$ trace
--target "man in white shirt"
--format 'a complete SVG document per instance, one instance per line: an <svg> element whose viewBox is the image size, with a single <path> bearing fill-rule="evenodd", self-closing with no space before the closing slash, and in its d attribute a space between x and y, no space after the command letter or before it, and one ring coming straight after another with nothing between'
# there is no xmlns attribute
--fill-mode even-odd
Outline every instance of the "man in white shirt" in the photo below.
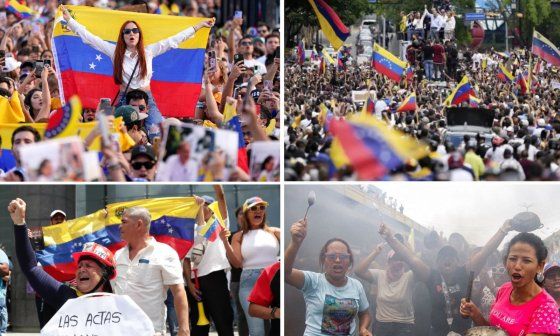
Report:
<svg viewBox="0 0 560 336"><path fill-rule="evenodd" d="M382 119L382 112L388 109L388 106L383 98L384 97L380 94L378 94L377 99L377 100L374 107L375 115L378 119Z"/></svg>
<svg viewBox="0 0 560 336"><path fill-rule="evenodd" d="M244 64L248 69L252 69L255 74L263 75L267 73L267 70L264 64L259 62L253 58L253 52L254 50L252 36L245 36L239 40L237 48L238 52L243 55L244 59ZM257 66L256 71L254 70Z"/></svg>
<svg viewBox="0 0 560 336"><path fill-rule="evenodd" d="M156 178L157 181L197 181L198 177L198 170L199 166L197 162L191 158L191 146L188 141L184 141L179 144L176 154L170 155L164 163L160 162L161 167L158 170Z"/></svg>
<svg viewBox="0 0 560 336"><path fill-rule="evenodd" d="M277 47L279 47L280 43L280 37L279 35L275 33L270 33L272 34L267 35L265 40L265 44L266 54L256 60L258 61L266 66L266 62L267 58L273 57Z"/></svg>
<svg viewBox="0 0 560 336"><path fill-rule="evenodd" d="M197 225L195 235L195 243L189 252L183 264L184 270L183 274L186 280L188 288L188 298L192 308L190 316L192 328L191 336L207 336L209 332L209 325L202 326L196 325L200 314L197 308L198 302L202 302L206 316L212 319L217 332L220 336L233 336L233 314L228 286L228 281L226 275L230 266L223 243L217 233L223 231L218 227L214 227L214 234L208 234L212 230L204 231L205 224L215 219L215 213L208 207L215 202L213 198L208 196L197 197L197 203L202 205L197 218ZM218 207L227 228L229 227L229 221L223 188L219 185L213 185L218 201ZM199 287L195 287L198 280Z"/></svg>
<svg viewBox="0 0 560 336"><path fill-rule="evenodd" d="M110 282L116 294L127 295L146 313L153 323L156 332L165 335L165 329L166 307L164 302L167 296L167 289L170 289L174 297L174 304L179 322L178 336L185 336L190 334L188 318L189 310L182 275L182 269L177 252L167 245L156 241L149 234L151 216L147 209L140 207L133 207L124 210L121 220L120 230L121 238L128 244L115 253L115 258L117 265L117 277Z"/></svg>

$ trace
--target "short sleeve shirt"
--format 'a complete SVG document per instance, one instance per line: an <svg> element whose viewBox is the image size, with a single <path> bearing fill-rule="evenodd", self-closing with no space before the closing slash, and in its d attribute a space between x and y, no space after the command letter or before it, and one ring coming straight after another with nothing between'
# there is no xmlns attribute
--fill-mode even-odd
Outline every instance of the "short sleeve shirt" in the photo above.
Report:
<svg viewBox="0 0 560 336"><path fill-rule="evenodd" d="M128 295L148 316L152 321L156 332L165 332L166 307L164 303L167 296L167 290L170 285L183 284L184 282L182 273L183 269L176 251L167 245L156 241L151 237L147 247L143 249L137 254L133 260L129 260L129 250L128 245L122 248L115 253L115 258L117 265L117 275L116 279L111 281L115 294Z"/></svg>
<svg viewBox="0 0 560 336"><path fill-rule="evenodd" d="M369 304L362 284L358 280L348 277L347 283L341 287L336 287L329 283L324 274L306 271L303 271L304 275L304 284L302 288L303 295L306 303L306 328L303 336L330 335L353 335L356 330L356 318L359 312L363 312L369 308Z"/></svg>
<svg viewBox="0 0 560 336"><path fill-rule="evenodd" d="M544 289L531 300L521 305L514 305L510 303L510 298L513 288L511 282L507 282L497 291L496 300L491 309L489 321L491 325L500 327L506 331L508 335L517 336L533 334L560 335L559 326L560 321L558 307L553 299Z"/></svg>

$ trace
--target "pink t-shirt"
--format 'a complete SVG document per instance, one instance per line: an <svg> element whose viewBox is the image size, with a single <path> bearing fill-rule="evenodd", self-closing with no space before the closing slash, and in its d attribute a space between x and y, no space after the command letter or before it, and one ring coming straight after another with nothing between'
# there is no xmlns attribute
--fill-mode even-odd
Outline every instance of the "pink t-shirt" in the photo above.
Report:
<svg viewBox="0 0 560 336"><path fill-rule="evenodd" d="M489 321L491 325L499 327L503 329L511 336L520 336L530 334L560 335L559 329L560 317L557 305L552 297L544 290L527 303L518 306L510 304L510 296L513 289L511 282L507 282L497 291L496 300L491 309Z"/></svg>

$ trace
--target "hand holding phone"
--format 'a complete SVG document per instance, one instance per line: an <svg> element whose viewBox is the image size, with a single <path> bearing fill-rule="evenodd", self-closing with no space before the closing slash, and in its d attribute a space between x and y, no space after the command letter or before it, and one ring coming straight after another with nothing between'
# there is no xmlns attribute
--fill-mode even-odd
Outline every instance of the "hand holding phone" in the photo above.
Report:
<svg viewBox="0 0 560 336"><path fill-rule="evenodd" d="M100 112L107 116L111 116L115 114L113 112L113 108L111 105L111 99L109 98L101 98L100 101L99 105L98 112Z"/></svg>
<svg viewBox="0 0 560 336"><path fill-rule="evenodd" d="M210 50L208 53L208 73L212 73L216 72L217 68L217 64L216 53L214 50Z"/></svg>
<svg viewBox="0 0 560 336"><path fill-rule="evenodd" d="M239 10L236 10L234 14L234 19L242 19L243 17L243 12Z"/></svg>
<svg viewBox="0 0 560 336"><path fill-rule="evenodd" d="M38 78L40 78L44 67L44 64L42 60L39 60L35 62L35 76Z"/></svg>

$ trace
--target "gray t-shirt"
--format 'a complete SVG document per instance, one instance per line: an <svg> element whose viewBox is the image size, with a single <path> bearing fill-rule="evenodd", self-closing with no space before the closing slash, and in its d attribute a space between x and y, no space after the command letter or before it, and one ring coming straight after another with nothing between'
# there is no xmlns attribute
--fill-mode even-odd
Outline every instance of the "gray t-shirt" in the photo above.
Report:
<svg viewBox="0 0 560 336"><path fill-rule="evenodd" d="M302 289L303 294L306 304L306 328L303 336L336 335L354 335L356 328L356 318L359 312L365 311L370 307L362 284L357 280L349 277L346 285L339 287L335 287L327 281L324 274L306 271L303 271L305 279Z"/></svg>
<svg viewBox="0 0 560 336"><path fill-rule="evenodd" d="M414 314L412 298L414 287L414 276L412 271L408 271L403 274L400 279L394 282L389 282L387 276L386 270L370 269L369 271L377 283L378 287L376 318L377 321L382 322L407 323L414 324Z"/></svg>

